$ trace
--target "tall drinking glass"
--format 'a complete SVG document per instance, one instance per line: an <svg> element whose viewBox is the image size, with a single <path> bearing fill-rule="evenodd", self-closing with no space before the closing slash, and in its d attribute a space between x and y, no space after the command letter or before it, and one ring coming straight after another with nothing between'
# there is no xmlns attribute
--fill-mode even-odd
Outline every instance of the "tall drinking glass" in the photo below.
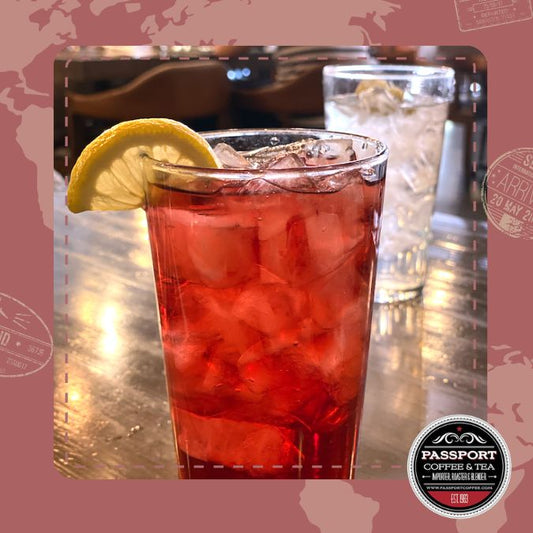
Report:
<svg viewBox="0 0 533 533"><path fill-rule="evenodd" d="M419 294L425 282L427 267L427 247L431 236L430 224L433 211L443 143L444 128L448 113L449 102L453 100L455 87L454 72L452 68L402 65L381 65L335 66L324 67L324 89L326 129L364 134L380 139L390 147L390 159L382 221L382 237L379 251L376 296L377 302L391 302L413 298Z"/></svg>
<svg viewBox="0 0 533 533"><path fill-rule="evenodd" d="M358 136L314 130L231 130L204 135L226 165L238 168L207 169L175 166L145 157L147 213L158 300L168 390L181 478L352 478L365 377L387 149L381 142Z"/></svg>

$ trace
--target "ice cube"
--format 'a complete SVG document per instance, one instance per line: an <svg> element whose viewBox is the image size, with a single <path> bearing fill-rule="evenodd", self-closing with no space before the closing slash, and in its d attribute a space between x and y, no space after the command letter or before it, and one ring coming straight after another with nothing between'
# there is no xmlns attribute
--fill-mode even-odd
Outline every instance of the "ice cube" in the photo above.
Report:
<svg viewBox="0 0 533 533"><path fill-rule="evenodd" d="M368 312L366 308L366 298L361 298L345 311L341 325L333 331L337 346L336 356L332 358L329 366L327 379L331 386L334 398L340 403L346 402L356 397L359 392L363 377L364 359L368 350L369 329L368 320Z"/></svg>
<svg viewBox="0 0 533 533"><path fill-rule="evenodd" d="M288 466L298 463L299 453L293 442L295 436L294 431L266 424L241 421L212 417L206 417L198 416L183 409L176 409L178 432L178 447L188 455L199 460L221 464L230 467L238 464L255 476L275 471L274 465L284 465Z"/></svg>
<svg viewBox="0 0 533 533"><path fill-rule="evenodd" d="M186 235L186 229L191 222L192 213L178 209L162 209L149 212L149 224L152 236L151 241L153 259L157 274L160 279L167 279L176 282L183 276L183 270L189 270L190 264L187 255L182 253L185 248L185 243L176 238L177 235Z"/></svg>
<svg viewBox="0 0 533 533"><path fill-rule="evenodd" d="M311 260L315 263L317 273L321 275L331 271L343 260L345 253L345 245L344 230L339 217L336 213L324 212L319 212L306 218L305 222L309 252L311 256Z"/></svg>
<svg viewBox="0 0 533 533"><path fill-rule="evenodd" d="M267 234L268 238L260 241L260 257L262 266L275 275L294 285L304 284L336 268L343 260L346 253L354 244L351 236L352 228L345 228L338 214L319 210L321 204L317 203L311 214L308 210L306 217L295 215L288 219L280 231L271 235Z"/></svg>
<svg viewBox="0 0 533 533"><path fill-rule="evenodd" d="M310 408L317 402L321 403L327 395L325 383L321 371L308 360L309 355L303 344L300 346L293 346L278 352L270 352L265 350L243 364L239 360L239 373L243 381L244 389L248 391L247 396L255 398L255 412L264 420L276 421L277 423L298 422L309 426L316 415L316 408Z"/></svg>
<svg viewBox="0 0 533 533"><path fill-rule="evenodd" d="M247 197L252 199L254 203L254 210L257 204L267 195L271 195L279 192L279 187L273 182L271 183L263 178L265 176L256 176L239 185L239 195L234 197L242 203L242 198Z"/></svg>
<svg viewBox="0 0 533 533"><path fill-rule="evenodd" d="M237 217L232 215L221 216L202 214L195 214L190 227L186 228L183 234L187 240L187 252L182 251L181 256L186 256L185 266L192 266L192 271L184 271L184 278L193 281L199 281L207 286L219 288L234 286L255 276L257 268L255 245L257 237L256 228L241 226Z"/></svg>
<svg viewBox="0 0 533 533"><path fill-rule="evenodd" d="M199 340L179 339L173 338L171 342L164 334L163 342L167 365L172 373L187 373L189 378L193 381L198 377L202 377L205 372L206 354L208 346L206 342Z"/></svg>
<svg viewBox="0 0 533 533"><path fill-rule="evenodd" d="M209 343L202 339L173 340L175 342L166 342L165 337L163 341L165 356L167 373L169 377L169 386L171 389L171 396L178 405L187 405L187 403L207 394L212 394L212 390L204 388L204 382L209 372L210 357L209 356ZM198 409L204 409L205 405L201 405Z"/></svg>
<svg viewBox="0 0 533 533"><path fill-rule="evenodd" d="M261 265L271 272L285 281L294 285L303 284L316 276L309 253L305 223L305 218L300 215L295 215L288 217L286 215L279 218L279 224L275 223L276 232L272 231L267 233L266 227L262 237L267 237L260 241L260 257Z"/></svg>
<svg viewBox="0 0 533 533"><path fill-rule="evenodd" d="M241 169L250 168L251 166L250 162L241 154L228 144L224 143L219 143L214 147L214 152L218 159L224 168L232 168Z"/></svg>
<svg viewBox="0 0 533 533"><path fill-rule="evenodd" d="M306 166L314 166L325 165L349 162L356 160L356 155L353 149L353 142L349 139L340 139L315 140L307 144L303 153L305 160Z"/></svg>
<svg viewBox="0 0 533 533"><path fill-rule="evenodd" d="M331 172L321 175L310 175L304 172L300 173L296 172L297 168L310 167L315 167L319 165L328 165L350 161L355 159L355 153L351 148L344 150L345 146L326 145L316 148L317 143L307 144L308 150L304 149L300 154L288 154L281 157L268 164L268 169L281 170L294 168L295 172L288 175L267 173L264 179L277 187L285 190L297 192L336 192L345 187L354 177L353 172Z"/></svg>
<svg viewBox="0 0 533 533"><path fill-rule="evenodd" d="M403 166L399 168L399 172L414 194L433 193L438 177L438 161L434 161L434 153L420 151L420 153L414 155L409 166Z"/></svg>
<svg viewBox="0 0 533 533"><path fill-rule="evenodd" d="M235 300L240 292L239 288L215 289L194 284L184 284L174 304L182 312L181 327L176 328L176 332L181 334L181 338L210 339L216 345L212 347L211 355L230 362L234 361L252 345L259 340L259 333L234 316L232 311Z"/></svg>
<svg viewBox="0 0 533 533"><path fill-rule="evenodd" d="M297 350L299 346L303 345L317 334L319 330L311 317L308 316L301 319L290 328L280 331L278 335L265 338L264 343L268 352L277 353L289 350Z"/></svg>
<svg viewBox="0 0 533 533"><path fill-rule="evenodd" d="M220 347L225 350L227 346L221 341L213 341L209 339L192 338L168 343L164 341L165 358L169 392L175 406L186 408L199 414L211 414L220 413L225 403L229 404L235 396L235 390L241 382L236 364L227 361L220 357ZM234 354L234 360L238 360L239 354Z"/></svg>
<svg viewBox="0 0 533 533"><path fill-rule="evenodd" d="M232 303L231 299L236 297L237 291L234 289L227 289L223 291L193 283L183 283L179 289L178 297L175 302L175 304L181 312L183 317L183 321L187 324L188 336L203 337L209 336L216 337L218 333L218 329L216 329L216 322L226 315L229 315Z"/></svg>
<svg viewBox="0 0 533 533"><path fill-rule="evenodd" d="M206 364L206 371L198 388L194 390L195 393L202 392L208 395L216 394L219 398L222 396L233 396L233 392L234 386L240 381L235 366L213 356Z"/></svg>
<svg viewBox="0 0 533 533"><path fill-rule="evenodd" d="M307 144L312 139L304 139L288 144L280 144L273 146L269 146L242 153L246 158L253 168L263 169L268 167L271 163L284 156L290 154L300 154Z"/></svg>
<svg viewBox="0 0 533 533"><path fill-rule="evenodd" d="M402 94L401 96L401 100L406 103L413 104L414 104L416 100L415 96L406 89L404 89ZM407 107L407 112L412 114L416 109L415 105L414 107ZM399 92L398 94L398 98L400 98ZM400 89L397 86L396 89Z"/></svg>
<svg viewBox="0 0 533 533"><path fill-rule="evenodd" d="M242 292L235 302L233 309L233 314L252 328L268 335L277 334L283 329L289 328L299 321L300 317L305 313L307 298L303 291L280 284L263 284L250 287Z"/></svg>
<svg viewBox="0 0 533 533"><path fill-rule="evenodd" d="M237 319L230 314L226 319L218 321L219 334L221 341L219 349L214 353L219 357L229 361L234 362L252 346L258 342L261 337L259 333L242 321Z"/></svg>
<svg viewBox="0 0 533 533"><path fill-rule="evenodd" d="M313 322L312 318L308 317L298 321L293 324L294 327L282 330L276 335L262 337L259 341L248 348L240 357L237 363L239 367L243 367L248 364L255 362L270 354L277 354L287 350L294 349L308 341L316 334L317 328Z"/></svg>
<svg viewBox="0 0 533 533"><path fill-rule="evenodd" d="M198 212L179 209L168 209L150 221L158 238L152 239L153 255L160 277L173 279L178 282L189 281L219 288L233 286L255 275L256 271L255 242L257 238L256 221L252 213L244 208L240 206L208 210ZM228 212L233 209L232 214Z"/></svg>
<svg viewBox="0 0 533 533"><path fill-rule="evenodd" d="M299 156L293 153L288 153L290 154L285 154L275 159L267 164L267 169L290 169L304 167L305 163Z"/></svg>
<svg viewBox="0 0 533 533"><path fill-rule="evenodd" d="M342 321L344 311L362 294L365 294L364 290L367 285L357 271L356 254L353 253L339 266L334 270L310 283L307 287L312 318L323 328L334 328Z"/></svg>
<svg viewBox="0 0 533 533"><path fill-rule="evenodd" d="M259 278L262 283L270 284L271 283L278 283L282 284L287 283L283 279L271 272L266 268L262 265L259 265Z"/></svg>
<svg viewBox="0 0 533 533"><path fill-rule="evenodd" d="M300 202L296 195L285 195L275 194L258 198L257 207L257 211L258 217L257 221L259 241L265 241L285 231L290 219L297 214L310 212L312 207L311 203Z"/></svg>

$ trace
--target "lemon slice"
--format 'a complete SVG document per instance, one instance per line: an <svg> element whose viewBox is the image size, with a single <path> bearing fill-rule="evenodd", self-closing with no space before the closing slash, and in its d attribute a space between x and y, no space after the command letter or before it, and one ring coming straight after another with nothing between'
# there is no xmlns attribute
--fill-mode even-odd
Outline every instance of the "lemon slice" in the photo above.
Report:
<svg viewBox="0 0 533 533"><path fill-rule="evenodd" d="M404 91L399 87L385 80L374 79L372 80L362 80L358 85L355 92L358 95L372 91L386 92L393 98L401 102L404 96Z"/></svg>
<svg viewBox="0 0 533 533"><path fill-rule="evenodd" d="M150 118L122 122L105 131L84 148L72 170L67 193L67 205L72 212L76 213L88 210L124 210L138 208L144 204L145 194L145 179L142 156L147 155L154 159L174 164L207 168L220 168L217 158L207 142L197 133L183 124L169 119Z"/></svg>

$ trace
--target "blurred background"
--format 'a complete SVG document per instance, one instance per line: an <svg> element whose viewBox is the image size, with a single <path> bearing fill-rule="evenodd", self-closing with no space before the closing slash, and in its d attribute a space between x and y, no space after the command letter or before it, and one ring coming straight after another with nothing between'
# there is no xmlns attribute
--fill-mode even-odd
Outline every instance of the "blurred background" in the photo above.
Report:
<svg viewBox="0 0 533 533"><path fill-rule="evenodd" d="M483 54L471 47L360 46L344 47L279 46L255 47L227 46L128 46L92 46L88 47L70 47L61 52L55 62L54 169L64 177L85 145L105 129L118 122L135 118L161 116L176 119L199 131L227 128L258 127L324 127L322 69L325 64L394 63L445 65L454 68L456 73L456 96L447 121L435 211L471 218L483 218L483 209L473 209L473 200L479 200L479 186L486 171L487 68Z"/></svg>

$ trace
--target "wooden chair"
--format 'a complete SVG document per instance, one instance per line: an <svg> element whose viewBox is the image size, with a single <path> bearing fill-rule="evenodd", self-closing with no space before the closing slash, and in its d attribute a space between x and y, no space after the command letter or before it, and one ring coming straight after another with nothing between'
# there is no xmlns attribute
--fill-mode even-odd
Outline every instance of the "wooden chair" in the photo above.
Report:
<svg viewBox="0 0 533 533"><path fill-rule="evenodd" d="M121 87L90 94L80 94L68 90L68 121L69 147L71 166L82 150L95 134L87 135L86 118L103 120L110 125L121 121L139 118L162 117L190 123L202 118L215 117L216 127L225 127L230 95L230 84L223 65L215 61L170 62L152 68Z"/></svg>
<svg viewBox="0 0 533 533"><path fill-rule="evenodd" d="M323 105L322 73L323 65L318 65L303 73L299 76L283 82L275 82L266 86L255 89L240 90L234 92L234 105L241 110L274 115L282 126L304 126L314 120L323 121Z"/></svg>

